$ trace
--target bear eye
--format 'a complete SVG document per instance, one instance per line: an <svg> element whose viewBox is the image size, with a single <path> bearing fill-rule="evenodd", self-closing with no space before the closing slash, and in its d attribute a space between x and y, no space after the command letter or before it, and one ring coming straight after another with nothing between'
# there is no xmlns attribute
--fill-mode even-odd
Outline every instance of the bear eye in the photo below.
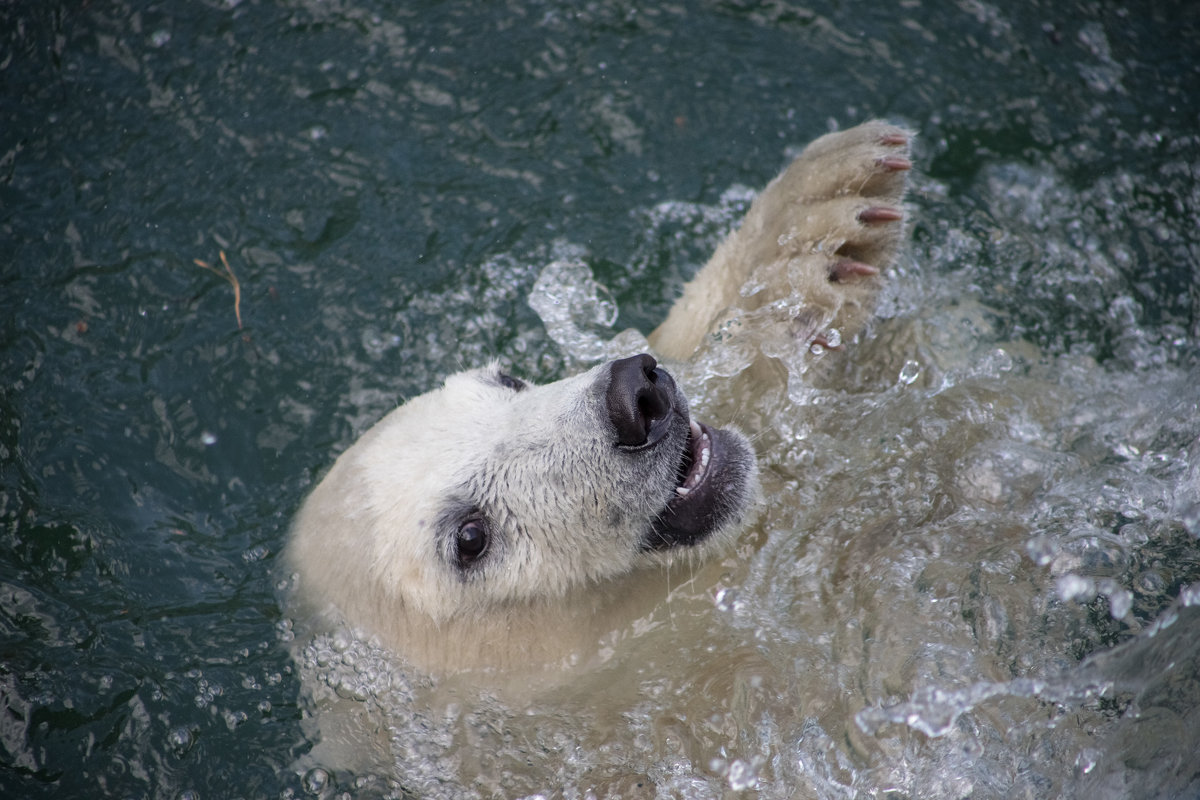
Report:
<svg viewBox="0 0 1200 800"><path fill-rule="evenodd" d="M526 382L509 374L502 372L498 372L496 378L498 383L505 388L515 391L521 391L527 388Z"/></svg>
<svg viewBox="0 0 1200 800"><path fill-rule="evenodd" d="M486 553L490 538L488 529L484 521L477 519L470 519L463 523L456 533L455 540L455 556L460 567L467 567L471 565Z"/></svg>

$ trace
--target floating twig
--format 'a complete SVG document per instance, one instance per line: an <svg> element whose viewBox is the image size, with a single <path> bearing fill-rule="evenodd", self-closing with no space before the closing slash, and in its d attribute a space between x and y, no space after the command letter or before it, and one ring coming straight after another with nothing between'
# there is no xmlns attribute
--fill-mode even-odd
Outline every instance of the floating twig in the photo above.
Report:
<svg viewBox="0 0 1200 800"><path fill-rule="evenodd" d="M234 308L238 329L242 331L243 327L240 311L240 304L241 294L240 283L230 267L224 251L220 249L219 256L224 272L204 261L199 259L194 259L195 264L217 275L230 283L234 292Z"/></svg>

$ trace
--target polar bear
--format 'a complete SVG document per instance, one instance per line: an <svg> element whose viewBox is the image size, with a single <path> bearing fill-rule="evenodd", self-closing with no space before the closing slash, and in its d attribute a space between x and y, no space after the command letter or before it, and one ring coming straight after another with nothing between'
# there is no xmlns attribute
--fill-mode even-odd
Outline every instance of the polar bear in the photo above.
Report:
<svg viewBox="0 0 1200 800"><path fill-rule="evenodd" d="M441 387L408 401L387 415L340 456L304 503L294 523L286 553L301 597L398 654L406 663L435 674L586 662L598 639L655 594L644 590L664 564L681 559L702 559L727 547L754 513L758 491L754 452L745 434L692 419L685 394L659 360L685 361L702 348L722 346L713 332L733 315L784 336L801 353L814 344L835 349L863 326L902 238L910 131L875 121L815 140L756 198L743 221L684 290L663 323L647 338L655 354L637 353L547 385L532 385L492 364L450 376Z"/></svg>

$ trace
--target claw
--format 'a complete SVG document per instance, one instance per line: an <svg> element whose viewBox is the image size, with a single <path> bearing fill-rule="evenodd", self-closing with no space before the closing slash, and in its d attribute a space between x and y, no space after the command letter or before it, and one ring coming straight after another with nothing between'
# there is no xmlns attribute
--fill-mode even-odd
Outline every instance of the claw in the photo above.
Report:
<svg viewBox="0 0 1200 800"><path fill-rule="evenodd" d="M888 156L877 159L876 165L890 171L906 171L912 168L912 162L907 158L895 156Z"/></svg>
<svg viewBox="0 0 1200 800"><path fill-rule="evenodd" d="M873 276L879 274L879 269L869 264L849 259L844 259L832 265L829 272L829 279L834 282L842 282L848 279Z"/></svg>
<svg viewBox="0 0 1200 800"><path fill-rule="evenodd" d="M827 350L835 351L839 351L843 349L841 342L838 340L833 343L831 343L824 333L818 333L813 339L810 346L819 346Z"/></svg>
<svg viewBox="0 0 1200 800"><path fill-rule="evenodd" d="M879 139L880 144L887 146L903 146L908 144L908 136L902 133L889 133L884 135Z"/></svg>
<svg viewBox="0 0 1200 800"><path fill-rule="evenodd" d="M859 212L858 217L859 221L866 223L878 223L899 221L903 219L903 213L898 209L890 207L878 206L864 208Z"/></svg>

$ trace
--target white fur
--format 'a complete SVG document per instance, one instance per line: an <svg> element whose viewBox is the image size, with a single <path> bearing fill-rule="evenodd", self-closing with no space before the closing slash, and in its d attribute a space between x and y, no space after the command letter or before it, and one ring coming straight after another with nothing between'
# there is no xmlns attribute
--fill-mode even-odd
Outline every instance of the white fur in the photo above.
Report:
<svg viewBox="0 0 1200 800"><path fill-rule="evenodd" d="M295 522L287 556L299 577L299 594L427 670L454 670L579 660L640 596L641 577L677 555L696 559L725 548L747 520L757 485L750 449L739 433L720 433L721 496L714 501L714 528L696 543L660 550L646 548L647 534L675 496L680 461L690 442L686 400L677 392L670 429L661 443L639 450L617 446L605 397L613 365L607 364L551 384L513 391L494 365L450 376L442 387L408 401L383 419L342 455L308 498ZM855 216L864 208L898 204L904 189L903 169L880 167L880 158L907 154L907 133L877 122L818 140L758 197L741 229L731 236L686 290L650 341L664 355L683 360L704 343L711 325L731 308L756 309L789 297L792 309L783 319L803 349L828 325L838 325L845 336L862 324L883 277L870 275L831 283L832 266L848 256L886 268L894 256L902 226L864 223ZM473 517L483 518L492 534L485 555L465 569L455 561L455 536ZM768 288L743 294L745 282L765 278Z"/></svg>

